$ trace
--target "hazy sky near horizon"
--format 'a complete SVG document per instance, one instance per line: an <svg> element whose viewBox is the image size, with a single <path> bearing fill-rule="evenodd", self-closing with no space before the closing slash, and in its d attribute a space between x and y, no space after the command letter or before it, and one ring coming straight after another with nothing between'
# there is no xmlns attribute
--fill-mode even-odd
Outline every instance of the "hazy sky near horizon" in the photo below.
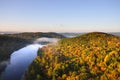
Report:
<svg viewBox="0 0 120 80"><path fill-rule="evenodd" d="M27 31L33 32L37 31L44 32L82 32L95 31L114 32L120 32L120 0L0 0L0 31Z"/></svg>

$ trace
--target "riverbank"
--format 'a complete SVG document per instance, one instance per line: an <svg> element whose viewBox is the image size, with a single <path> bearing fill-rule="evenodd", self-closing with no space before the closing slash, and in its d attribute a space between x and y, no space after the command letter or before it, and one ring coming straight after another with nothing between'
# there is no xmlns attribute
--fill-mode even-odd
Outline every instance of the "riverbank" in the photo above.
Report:
<svg viewBox="0 0 120 80"><path fill-rule="evenodd" d="M3 73L5 69L9 63L9 60L5 60L5 61L0 62L0 80L1 80L2 76Z"/></svg>
<svg viewBox="0 0 120 80"><path fill-rule="evenodd" d="M11 53L27 45L32 43L33 42L29 40L16 37L12 37L4 35L0 35L0 62L7 60L10 58Z"/></svg>

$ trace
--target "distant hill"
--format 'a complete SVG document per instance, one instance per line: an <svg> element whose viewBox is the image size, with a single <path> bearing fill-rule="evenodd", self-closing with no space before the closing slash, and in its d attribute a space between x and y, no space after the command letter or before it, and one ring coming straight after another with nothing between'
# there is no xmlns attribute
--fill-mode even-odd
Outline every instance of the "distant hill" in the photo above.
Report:
<svg viewBox="0 0 120 80"><path fill-rule="evenodd" d="M64 36L53 32L44 33L42 32L25 32L25 33L11 34L6 34L7 36L16 37L27 39L35 39L43 37L54 38L66 38Z"/></svg>
<svg viewBox="0 0 120 80"><path fill-rule="evenodd" d="M68 38L70 38L82 35L82 34L86 34L88 32L68 32L64 33L58 33L62 35L63 35ZM120 32L106 32L109 34L115 35L116 36L120 36Z"/></svg>
<svg viewBox="0 0 120 80"><path fill-rule="evenodd" d="M108 33L116 36L120 36L120 32L110 32Z"/></svg>
<svg viewBox="0 0 120 80"><path fill-rule="evenodd" d="M94 32L90 33L84 34L83 35L73 38L67 38L60 40L58 44L46 46L39 50L38 55L31 65L29 67L27 72L26 73L26 80L120 80L120 37L115 36L113 35L100 32Z"/></svg>

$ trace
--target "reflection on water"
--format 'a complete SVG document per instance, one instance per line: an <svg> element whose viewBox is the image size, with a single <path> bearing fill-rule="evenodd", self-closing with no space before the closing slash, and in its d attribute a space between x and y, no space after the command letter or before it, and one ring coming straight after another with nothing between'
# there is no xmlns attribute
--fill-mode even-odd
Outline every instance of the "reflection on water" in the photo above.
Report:
<svg viewBox="0 0 120 80"><path fill-rule="evenodd" d="M5 70L4 74L3 72L3 76L2 80L20 80L20 79L24 73L26 69L35 58L37 56L37 52L39 48L43 47L45 45L35 44L31 44L33 45L29 45L17 51L13 52L11 56L10 63Z"/></svg>

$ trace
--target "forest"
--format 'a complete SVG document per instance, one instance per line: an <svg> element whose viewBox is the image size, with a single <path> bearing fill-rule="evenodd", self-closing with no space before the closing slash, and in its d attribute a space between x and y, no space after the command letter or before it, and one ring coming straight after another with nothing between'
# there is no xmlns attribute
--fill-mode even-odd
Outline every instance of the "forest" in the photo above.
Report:
<svg viewBox="0 0 120 80"><path fill-rule="evenodd" d="M90 32L92 33L88 33L72 38L64 38L60 40L57 44L52 44L39 49L38 54L38 55L36 58L29 67L25 74L26 80L120 80L120 37L105 33L99 32Z"/></svg>

